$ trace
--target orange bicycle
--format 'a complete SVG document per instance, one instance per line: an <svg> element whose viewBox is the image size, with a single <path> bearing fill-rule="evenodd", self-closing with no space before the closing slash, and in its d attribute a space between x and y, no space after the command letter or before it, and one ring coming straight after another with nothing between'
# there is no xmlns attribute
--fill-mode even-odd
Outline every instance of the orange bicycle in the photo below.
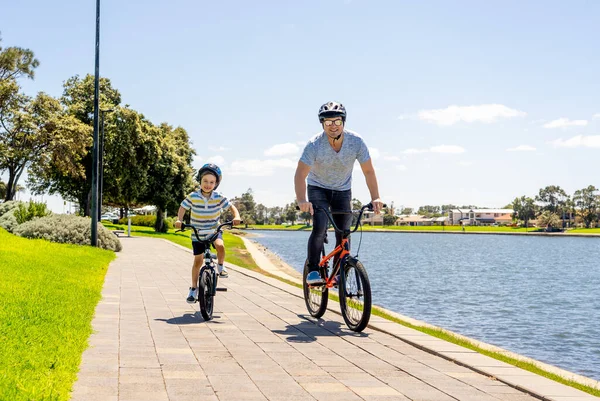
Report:
<svg viewBox="0 0 600 401"><path fill-rule="evenodd" d="M342 234L342 242L327 256L323 247L321 260L319 264L320 272L325 281L324 285L309 286L305 280L309 272L308 262L304 265L303 278L303 287L305 303L310 314L316 318L322 317L327 307L330 288L338 287L339 301L342 315L346 324L352 331L361 332L367 325L370 319L372 303L370 282L366 270L363 265L358 259L358 253L354 257L350 255L350 249L349 238L352 233L356 232L360 224L362 215L365 210L373 210L372 204L370 203L360 209L354 229L341 230L335 223L332 214L329 210L317 207L325 212L335 231ZM330 270L329 261L333 258L333 266Z"/></svg>

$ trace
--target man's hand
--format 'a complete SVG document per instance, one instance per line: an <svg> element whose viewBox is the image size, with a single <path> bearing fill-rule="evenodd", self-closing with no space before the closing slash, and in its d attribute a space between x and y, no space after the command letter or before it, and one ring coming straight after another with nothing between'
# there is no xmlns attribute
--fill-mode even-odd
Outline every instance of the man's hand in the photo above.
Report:
<svg viewBox="0 0 600 401"><path fill-rule="evenodd" d="M312 203L307 201L299 201L298 204L298 206L302 212L308 212L312 215L314 215L314 211L313 208Z"/></svg>
<svg viewBox="0 0 600 401"><path fill-rule="evenodd" d="M182 224L183 223L179 220L178 220L174 223L175 227L175 228L180 229Z"/></svg>
<svg viewBox="0 0 600 401"><path fill-rule="evenodd" d="M371 201L372 206L373 204L373 209L375 213L376 214L380 214L384 204L381 200L381 199L378 198Z"/></svg>
<svg viewBox="0 0 600 401"><path fill-rule="evenodd" d="M240 217L238 216L239 217L234 217L233 220L233 225L239 225L241 222L242 221Z"/></svg>

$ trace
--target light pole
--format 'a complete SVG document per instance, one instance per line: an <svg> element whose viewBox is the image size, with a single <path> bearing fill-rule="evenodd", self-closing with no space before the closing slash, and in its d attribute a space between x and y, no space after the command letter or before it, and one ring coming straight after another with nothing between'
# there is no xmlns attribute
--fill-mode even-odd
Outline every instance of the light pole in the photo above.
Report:
<svg viewBox="0 0 600 401"><path fill-rule="evenodd" d="M98 156L99 110L99 53L100 31L100 0L96 0L96 24L95 47L95 69L94 92L94 130L93 137L92 160L92 166L91 211L91 246L97 246L98 231L97 233L98 220L97 218L98 214Z"/></svg>
<svg viewBox="0 0 600 401"><path fill-rule="evenodd" d="M101 133L99 143L99 159L98 168L99 198L99 204L97 216L99 222L101 219L103 198L103 164L104 142L104 117L105 113L109 113L114 111L114 109L107 109L105 110L100 110L101 114Z"/></svg>

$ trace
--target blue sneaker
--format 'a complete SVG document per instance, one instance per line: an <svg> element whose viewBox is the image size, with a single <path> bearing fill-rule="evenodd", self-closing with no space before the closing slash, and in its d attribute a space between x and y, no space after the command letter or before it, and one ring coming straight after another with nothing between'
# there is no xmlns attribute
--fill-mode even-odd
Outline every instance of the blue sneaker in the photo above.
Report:
<svg viewBox="0 0 600 401"><path fill-rule="evenodd" d="M310 272L309 272L306 278L306 281L308 285L313 286L317 286L322 285L325 283L321 275L318 271L312 271Z"/></svg>

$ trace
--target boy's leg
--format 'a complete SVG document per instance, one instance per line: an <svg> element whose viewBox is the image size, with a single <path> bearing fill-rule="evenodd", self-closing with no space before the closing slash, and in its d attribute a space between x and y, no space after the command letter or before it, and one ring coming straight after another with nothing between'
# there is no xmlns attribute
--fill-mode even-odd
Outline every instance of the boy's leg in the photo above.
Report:
<svg viewBox="0 0 600 401"><path fill-rule="evenodd" d="M199 277L199 272L203 264L203 255L195 255L192 270L192 283L191 288L196 288L198 283Z"/></svg>
<svg viewBox="0 0 600 401"><path fill-rule="evenodd" d="M197 301L199 289L197 288L198 286L199 272L203 264L203 260L204 246L196 241L192 241L193 250L194 256L194 260L192 268L192 281L186 301L191 304L195 303Z"/></svg>
<svg viewBox="0 0 600 401"><path fill-rule="evenodd" d="M227 277L228 273L224 265L225 254L225 250L224 243L222 239L223 238L218 238L218 239L214 241L214 246L217 252L218 272L222 277Z"/></svg>

